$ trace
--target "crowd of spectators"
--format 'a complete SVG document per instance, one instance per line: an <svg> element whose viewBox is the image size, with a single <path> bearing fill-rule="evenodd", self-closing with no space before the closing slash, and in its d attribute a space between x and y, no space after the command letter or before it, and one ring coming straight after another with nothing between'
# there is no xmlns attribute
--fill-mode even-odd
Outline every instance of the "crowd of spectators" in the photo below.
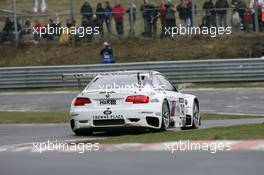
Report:
<svg viewBox="0 0 264 175"><path fill-rule="evenodd" d="M264 5L262 0L257 0L257 9L254 8L254 0L252 0L248 6L243 0L232 0L230 5L227 0L216 0L214 3L213 0L205 0L202 7L204 15L200 24L201 27L227 27L228 19L228 10L232 10L230 20L233 30L236 32L244 31L249 32L254 31L256 27L254 18L256 13L260 29L263 30L264 16L264 11L263 9ZM178 25L176 24L181 24L182 26L189 27L194 25L194 19L192 19L197 13L198 9L196 4L192 4L192 0L182 0L176 5L170 0L162 0L158 5L148 0L143 0L142 4L139 8L139 13L141 13L143 24L143 32L140 34L145 37L151 37L159 34L161 38L165 36L165 27L173 27ZM80 26L87 27L99 27L100 36L104 37L106 33L109 34L113 33L112 28L112 21L115 25L116 34L120 36L124 35L124 16L128 14L129 30L129 35L136 35L135 26L137 19L138 8L133 0L127 8L122 5L119 1L115 1L113 8L108 0L102 3L98 2L94 10L89 1L85 1L83 5L81 6L80 11L82 17ZM10 18L6 18L4 29L0 33L0 43L12 41L14 38L14 23ZM30 19L27 19L22 27L18 21L17 26L19 32L19 36L32 33L31 29L33 26L39 31L48 25L37 20L32 25ZM70 39L78 40L78 38L70 36L67 34L63 33L59 35L54 34L52 35L47 35L44 37L52 40L58 37L61 43L67 43ZM62 26L62 23L50 19L48 23L51 26L55 28ZM67 20L66 25L68 27L78 26L76 20ZM39 39L38 35L33 35L33 42L38 43ZM90 35L83 38L87 41L91 41L94 37ZM161 28L158 34L157 26L159 21ZM175 21L178 17L180 21Z"/></svg>

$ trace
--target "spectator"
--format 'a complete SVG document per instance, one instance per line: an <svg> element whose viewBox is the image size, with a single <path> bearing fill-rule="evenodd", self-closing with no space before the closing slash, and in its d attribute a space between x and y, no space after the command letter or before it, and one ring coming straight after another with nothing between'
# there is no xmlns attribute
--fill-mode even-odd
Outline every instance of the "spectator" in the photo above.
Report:
<svg viewBox="0 0 264 175"><path fill-rule="evenodd" d="M244 31L248 32L248 33L252 31L253 27L253 23L252 12L250 8L246 8L245 13L244 11L243 22Z"/></svg>
<svg viewBox="0 0 264 175"><path fill-rule="evenodd" d="M192 11L191 13L192 8L191 3L190 4L188 0L181 0L179 5L177 7L177 11L178 11L181 22L182 25L186 27L192 26L191 25L191 17Z"/></svg>
<svg viewBox="0 0 264 175"><path fill-rule="evenodd" d="M157 6L153 4L151 4L151 35L154 36L152 35L156 36L157 32L157 22L159 15L159 6Z"/></svg>
<svg viewBox="0 0 264 175"><path fill-rule="evenodd" d="M1 43L8 42L9 42L14 39L14 34L12 33L13 31L13 27L14 23L9 19L11 18L6 18L5 24L3 29L1 33L0 34Z"/></svg>
<svg viewBox="0 0 264 175"><path fill-rule="evenodd" d="M240 20L241 18L241 23L244 29L244 23L243 19L245 11L247 7L247 6L244 0L238 0L237 8L236 9L239 14Z"/></svg>
<svg viewBox="0 0 264 175"><path fill-rule="evenodd" d="M38 33L34 33L33 36L33 42L36 44L38 44L40 37L40 31L44 32L42 31L45 30L45 24L41 23L40 21L36 20L35 23L34 27L35 29Z"/></svg>
<svg viewBox="0 0 264 175"><path fill-rule="evenodd" d="M210 18L210 19L214 19L214 22L213 22L216 26L216 15L215 11L214 7L215 9L214 5L213 0L205 0L204 4L203 5L203 9L207 17L205 18L207 18L209 14ZM209 12L211 13L208 13Z"/></svg>
<svg viewBox="0 0 264 175"><path fill-rule="evenodd" d="M203 9L205 13L205 14L209 14L206 12L210 12L212 14L210 15L215 15L214 5L212 0L205 0L204 4L203 5Z"/></svg>
<svg viewBox="0 0 264 175"><path fill-rule="evenodd" d="M122 35L124 34L124 30L123 19L124 14L126 10L122 5L122 4L116 1L116 5L115 6L112 10L112 16L114 19L116 24L116 28L117 34L121 36Z"/></svg>
<svg viewBox="0 0 264 175"><path fill-rule="evenodd" d="M104 34L103 25L103 24L105 20L105 16L106 18L105 14L105 10L100 2L97 4L96 13L97 19L100 24L100 27L102 27L102 34Z"/></svg>
<svg viewBox="0 0 264 175"><path fill-rule="evenodd" d="M24 24L24 34L31 34L32 30L32 26L31 22L29 18L27 18Z"/></svg>
<svg viewBox="0 0 264 175"><path fill-rule="evenodd" d="M93 14L93 10L91 6L88 1L85 1L85 2L82 6L80 11L82 15L82 20L86 19L88 22L91 21Z"/></svg>
<svg viewBox="0 0 264 175"><path fill-rule="evenodd" d="M101 59L101 63L104 64L115 63L114 54L113 56L113 51L109 43L108 42L104 42L103 47L103 48L100 53Z"/></svg>
<svg viewBox="0 0 264 175"><path fill-rule="evenodd" d="M160 36L161 38L164 37L165 33L165 23L166 9L166 5L165 0L162 0L158 8L159 8L159 14L161 25L161 32Z"/></svg>
<svg viewBox="0 0 264 175"><path fill-rule="evenodd" d="M132 1L129 7L126 12L128 13L129 17L129 24L130 28L129 33L131 35L135 35L135 30L136 16L136 12L137 8L135 3L136 2Z"/></svg>
<svg viewBox="0 0 264 175"><path fill-rule="evenodd" d="M92 20L88 22L85 18L82 22L82 25L80 26L83 26L78 29L79 31L78 39L79 38L80 38L86 42L88 42L92 41L93 37L91 34L87 34L85 30L87 29L85 28L92 27L93 25L93 24ZM80 36L80 33L84 33L84 36Z"/></svg>
<svg viewBox="0 0 264 175"><path fill-rule="evenodd" d="M212 27L216 27L215 18L214 17L209 10L205 12L207 13L206 14L204 18L203 16L201 27L207 27L209 29Z"/></svg>
<svg viewBox="0 0 264 175"><path fill-rule="evenodd" d="M98 27L99 27L99 31L102 38L104 36L103 25L101 22L101 19L98 18L97 15L93 15L92 20L89 25L89 26L93 28ZM93 38L93 33L92 36Z"/></svg>
<svg viewBox="0 0 264 175"><path fill-rule="evenodd" d="M194 1L190 0L186 0L189 2L186 2L190 5L191 9L189 12L190 14L191 26L195 26L194 25L193 21L194 22L192 15L192 2ZM196 15L197 11L197 6L195 2L194 7L194 15Z"/></svg>
<svg viewBox="0 0 264 175"><path fill-rule="evenodd" d="M256 29L255 14L256 13L257 13L257 17L259 25L260 30L262 26L263 28L264 26L263 27L264 23L264 1L262 0L252 0L250 2L250 6L248 7L250 7L252 11L252 16L253 28L254 32ZM254 2L256 1L256 10L258 11L255 11L255 9Z"/></svg>
<svg viewBox="0 0 264 175"><path fill-rule="evenodd" d="M55 36L56 36L59 34L55 32L58 30L56 30L57 28L57 24L55 23L53 19L49 19L49 24L50 30L48 34L48 39L53 40L54 40Z"/></svg>
<svg viewBox="0 0 264 175"><path fill-rule="evenodd" d="M227 27L227 8L229 8L229 4L228 4L227 0L217 0L215 5L217 18L218 27Z"/></svg>
<svg viewBox="0 0 264 175"><path fill-rule="evenodd" d="M140 10L142 13L143 20L144 26L144 30L143 35L146 36L150 36L151 34L151 24L152 12L153 8L151 4L148 0L144 0L142 5L141 6Z"/></svg>
<svg viewBox="0 0 264 175"><path fill-rule="evenodd" d="M62 30L62 32L59 39L59 43L63 45L68 45L70 40L70 35L69 26L69 22L67 27L66 25L67 28Z"/></svg>
<svg viewBox="0 0 264 175"><path fill-rule="evenodd" d="M110 1L106 1L105 3L106 5L104 11L105 9L105 21L108 33L111 33L112 32L112 28L111 23L112 25L112 19L111 15L112 11L112 8L109 2Z"/></svg>
<svg viewBox="0 0 264 175"><path fill-rule="evenodd" d="M165 6L166 6L165 22L167 24L165 24L168 29L168 27L172 28L170 27L175 27L176 25L176 19L175 15L176 9L175 10L174 6L170 0L168 0Z"/></svg>
<svg viewBox="0 0 264 175"><path fill-rule="evenodd" d="M234 9L232 14L231 19L232 28L234 31L235 32L240 32L241 22L239 14L237 10L238 9Z"/></svg>

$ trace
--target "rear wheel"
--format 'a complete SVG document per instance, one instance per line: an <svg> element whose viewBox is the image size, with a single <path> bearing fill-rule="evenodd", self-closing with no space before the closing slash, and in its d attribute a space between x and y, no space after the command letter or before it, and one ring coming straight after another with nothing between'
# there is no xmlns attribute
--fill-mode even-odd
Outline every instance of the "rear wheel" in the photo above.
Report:
<svg viewBox="0 0 264 175"><path fill-rule="evenodd" d="M170 123L170 114L168 102L166 100L163 102L162 109L162 122L160 130L162 131L166 131L169 127Z"/></svg>

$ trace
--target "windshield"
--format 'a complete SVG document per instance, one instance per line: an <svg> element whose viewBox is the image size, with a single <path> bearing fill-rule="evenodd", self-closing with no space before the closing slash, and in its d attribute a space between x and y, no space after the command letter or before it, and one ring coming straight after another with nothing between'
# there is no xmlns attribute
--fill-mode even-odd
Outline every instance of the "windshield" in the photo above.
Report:
<svg viewBox="0 0 264 175"><path fill-rule="evenodd" d="M140 76L140 80L141 79L139 82L137 75L135 74L131 75L120 75L116 76L112 75L113 76L108 76L98 77L91 81L86 88L86 90L96 90L105 91L110 89L112 90L119 89L117 90L123 89L121 90L135 88L139 87L139 83L142 87L144 87L147 81L147 80L146 76Z"/></svg>

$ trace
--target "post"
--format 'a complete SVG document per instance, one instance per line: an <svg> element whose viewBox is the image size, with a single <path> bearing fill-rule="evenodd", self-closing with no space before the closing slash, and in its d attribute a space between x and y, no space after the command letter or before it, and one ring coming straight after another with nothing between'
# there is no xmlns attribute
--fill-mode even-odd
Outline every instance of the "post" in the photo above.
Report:
<svg viewBox="0 0 264 175"><path fill-rule="evenodd" d="M259 28L258 17L257 1L258 0L254 0L254 11L255 11L254 15L255 29L256 32L259 32Z"/></svg>
<svg viewBox="0 0 264 175"><path fill-rule="evenodd" d="M134 12L133 5L130 6L130 12L129 10L130 13L129 15L130 17L129 21L130 19L130 35L134 35L135 31L134 30Z"/></svg>
<svg viewBox="0 0 264 175"><path fill-rule="evenodd" d="M74 20L74 7L73 0L69 0L70 6L71 22L72 21Z"/></svg>
<svg viewBox="0 0 264 175"><path fill-rule="evenodd" d="M12 4L13 8L13 16L15 31L15 37L16 47L18 47L18 30L17 19L16 4L16 0L13 0L13 6Z"/></svg>
<svg viewBox="0 0 264 175"><path fill-rule="evenodd" d="M192 27L195 26L195 9L196 11L195 6L195 0L192 0L192 16L191 23Z"/></svg>

